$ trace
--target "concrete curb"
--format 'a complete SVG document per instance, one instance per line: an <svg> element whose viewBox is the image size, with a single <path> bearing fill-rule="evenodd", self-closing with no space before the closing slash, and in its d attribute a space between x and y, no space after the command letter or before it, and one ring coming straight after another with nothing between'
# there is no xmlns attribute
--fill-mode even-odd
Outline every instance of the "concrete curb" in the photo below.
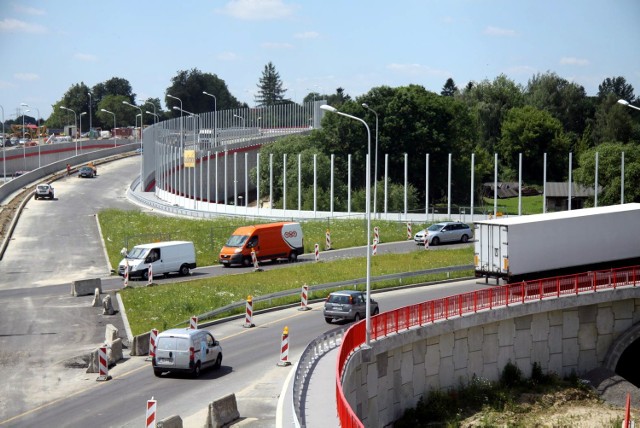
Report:
<svg viewBox="0 0 640 428"><path fill-rule="evenodd" d="M25 197L18 208L12 220L6 235L4 239L0 248L0 261L3 257L9 242L11 239L21 213L24 207L31 197L30 195Z"/></svg>

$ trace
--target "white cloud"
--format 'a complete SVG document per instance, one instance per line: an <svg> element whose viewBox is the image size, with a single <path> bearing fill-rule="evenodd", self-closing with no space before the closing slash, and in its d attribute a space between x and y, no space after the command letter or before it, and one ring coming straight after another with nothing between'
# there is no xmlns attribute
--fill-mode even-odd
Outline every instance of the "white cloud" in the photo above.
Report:
<svg viewBox="0 0 640 428"><path fill-rule="evenodd" d="M484 30L484 34L486 34L492 36L497 36L501 37L506 36L510 37L516 35L516 32L514 30L501 28L490 26L489 26Z"/></svg>
<svg viewBox="0 0 640 428"><path fill-rule="evenodd" d="M0 21L0 32L32 33L35 34L42 33L46 33L46 28L38 24L34 24L19 20L7 18Z"/></svg>
<svg viewBox="0 0 640 428"><path fill-rule="evenodd" d="M314 31L308 31L306 32L300 33L296 33L294 36L294 38L299 39L311 39L318 38L320 34Z"/></svg>
<svg viewBox="0 0 640 428"><path fill-rule="evenodd" d="M79 53L75 53L77 54L74 54L74 58L77 60L85 62L97 62L98 58L94 55L90 54Z"/></svg>
<svg viewBox="0 0 640 428"><path fill-rule="evenodd" d="M217 59L223 61L234 61L239 59L239 57L236 53L232 52L223 52L217 55Z"/></svg>
<svg viewBox="0 0 640 428"><path fill-rule="evenodd" d="M14 10L17 12L30 15L45 15L45 11L42 9L38 9L31 7L27 7L19 5L14 5Z"/></svg>
<svg viewBox="0 0 640 428"><path fill-rule="evenodd" d="M589 65L589 61L587 59L572 57L564 57L560 59L560 64L565 65L573 65L584 66Z"/></svg>
<svg viewBox="0 0 640 428"><path fill-rule="evenodd" d="M288 5L281 0L232 0L227 3L223 9L219 9L218 12L234 17L238 19L258 21L259 20L273 20L286 18L292 15L294 10L294 6Z"/></svg>
<svg viewBox="0 0 640 428"><path fill-rule="evenodd" d="M262 47L268 49L289 49L293 47L293 45L286 43L285 43L266 42L261 44Z"/></svg>
<svg viewBox="0 0 640 428"><path fill-rule="evenodd" d="M14 73L14 78L18 80L28 81L32 81L39 80L40 78L39 74L33 73Z"/></svg>
<svg viewBox="0 0 640 428"><path fill-rule="evenodd" d="M387 69L404 75L411 76L433 76L450 77L451 73L445 70L441 70L418 64L403 64L394 63L387 65Z"/></svg>

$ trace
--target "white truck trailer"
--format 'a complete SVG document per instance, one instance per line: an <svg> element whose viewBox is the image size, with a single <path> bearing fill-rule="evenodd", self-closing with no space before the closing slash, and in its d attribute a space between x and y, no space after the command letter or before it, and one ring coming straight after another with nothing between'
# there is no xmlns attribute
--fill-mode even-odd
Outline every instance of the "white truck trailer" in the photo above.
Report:
<svg viewBox="0 0 640 428"><path fill-rule="evenodd" d="M627 204L497 219L475 222L475 253L474 260L476 277L496 278L498 284L501 279L511 282L608 268L634 265L640 263L640 203Z"/></svg>

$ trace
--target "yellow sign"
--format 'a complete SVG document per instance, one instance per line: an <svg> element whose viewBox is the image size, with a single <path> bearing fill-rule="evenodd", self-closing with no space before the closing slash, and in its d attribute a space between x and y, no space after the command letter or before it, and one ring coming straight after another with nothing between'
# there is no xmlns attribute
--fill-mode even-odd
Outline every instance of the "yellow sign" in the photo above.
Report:
<svg viewBox="0 0 640 428"><path fill-rule="evenodd" d="M184 166L187 168L194 168L195 166L195 150L184 150Z"/></svg>

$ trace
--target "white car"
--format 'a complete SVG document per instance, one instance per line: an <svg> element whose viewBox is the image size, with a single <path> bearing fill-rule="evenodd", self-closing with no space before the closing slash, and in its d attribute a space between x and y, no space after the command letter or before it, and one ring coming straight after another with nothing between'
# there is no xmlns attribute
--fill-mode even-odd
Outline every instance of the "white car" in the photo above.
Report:
<svg viewBox="0 0 640 428"><path fill-rule="evenodd" d="M418 232L414 236L414 241L419 245L425 245L425 239L428 239L429 245L438 245L444 242L460 242L465 243L473 238L473 232L469 225L459 222L444 222L434 224Z"/></svg>
<svg viewBox="0 0 640 428"><path fill-rule="evenodd" d="M36 200L42 198L48 198L53 200L55 197L54 189L52 185L46 183L42 183L37 185L34 193L34 197Z"/></svg>

